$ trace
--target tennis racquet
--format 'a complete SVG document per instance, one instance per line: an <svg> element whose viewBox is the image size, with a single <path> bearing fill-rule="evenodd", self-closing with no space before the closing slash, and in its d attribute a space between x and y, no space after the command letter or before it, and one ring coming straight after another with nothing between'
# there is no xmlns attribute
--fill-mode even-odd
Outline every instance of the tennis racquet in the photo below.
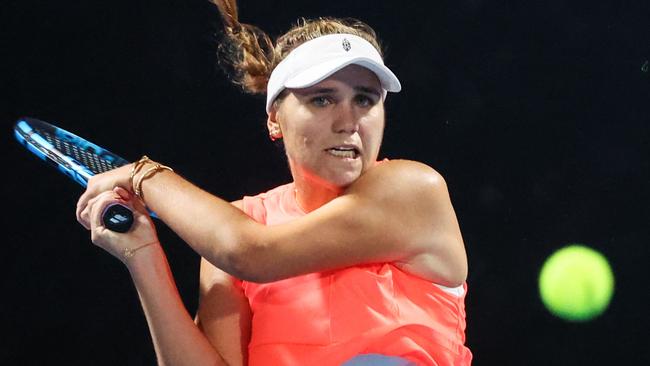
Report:
<svg viewBox="0 0 650 366"><path fill-rule="evenodd" d="M32 118L20 118L14 126L14 134L17 140L31 152L63 173L84 187L91 176L128 164L128 161L82 138L63 129L43 121ZM119 203L115 203L106 207L102 215L102 220L105 227L113 231L123 233L129 230L133 222L133 214L130 209Z"/></svg>

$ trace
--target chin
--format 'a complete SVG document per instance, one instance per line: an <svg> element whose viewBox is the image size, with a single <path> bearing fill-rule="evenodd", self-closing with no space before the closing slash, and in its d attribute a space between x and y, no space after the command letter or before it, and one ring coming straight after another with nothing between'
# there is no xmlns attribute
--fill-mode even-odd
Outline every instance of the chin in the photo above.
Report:
<svg viewBox="0 0 650 366"><path fill-rule="evenodd" d="M323 164L316 169L304 169L298 170L302 176L313 184L323 186L330 190L336 191L340 191L352 184L360 177L364 169L362 164L350 164L346 165L342 164Z"/></svg>
<svg viewBox="0 0 650 366"><path fill-rule="evenodd" d="M361 171L349 171L344 173L340 173L330 177L332 179L327 179L331 184L341 189L345 189L356 181L361 175Z"/></svg>

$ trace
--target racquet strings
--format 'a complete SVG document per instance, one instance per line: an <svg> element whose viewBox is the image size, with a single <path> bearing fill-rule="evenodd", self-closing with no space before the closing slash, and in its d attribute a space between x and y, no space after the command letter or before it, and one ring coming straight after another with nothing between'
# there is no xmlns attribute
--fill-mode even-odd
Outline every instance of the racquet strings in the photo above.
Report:
<svg viewBox="0 0 650 366"><path fill-rule="evenodd" d="M103 159L93 152L89 152L83 149L78 146L60 138L47 131L38 128L34 128L37 133L43 137L58 150L64 154L80 162L95 174L106 172L122 165L114 165L113 162Z"/></svg>

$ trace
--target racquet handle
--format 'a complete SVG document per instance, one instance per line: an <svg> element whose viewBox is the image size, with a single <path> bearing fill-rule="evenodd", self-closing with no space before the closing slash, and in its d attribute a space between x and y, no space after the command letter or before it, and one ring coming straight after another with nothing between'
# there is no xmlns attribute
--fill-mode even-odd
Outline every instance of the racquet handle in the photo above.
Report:
<svg viewBox="0 0 650 366"><path fill-rule="evenodd" d="M102 215L102 221L105 227L110 230L115 232L124 233L130 230L134 220L132 211L127 207L122 204L118 203L114 203L107 206L104 211Z"/></svg>

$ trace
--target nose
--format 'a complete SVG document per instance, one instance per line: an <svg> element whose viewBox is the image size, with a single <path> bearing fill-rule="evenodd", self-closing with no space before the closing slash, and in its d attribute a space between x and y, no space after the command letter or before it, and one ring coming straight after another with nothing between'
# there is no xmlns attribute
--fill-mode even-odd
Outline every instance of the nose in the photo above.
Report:
<svg viewBox="0 0 650 366"><path fill-rule="evenodd" d="M332 127L335 133L356 133L359 129L359 124L360 116L358 115L352 102L347 101L343 103L338 103L336 107L333 112L334 114L334 119Z"/></svg>

